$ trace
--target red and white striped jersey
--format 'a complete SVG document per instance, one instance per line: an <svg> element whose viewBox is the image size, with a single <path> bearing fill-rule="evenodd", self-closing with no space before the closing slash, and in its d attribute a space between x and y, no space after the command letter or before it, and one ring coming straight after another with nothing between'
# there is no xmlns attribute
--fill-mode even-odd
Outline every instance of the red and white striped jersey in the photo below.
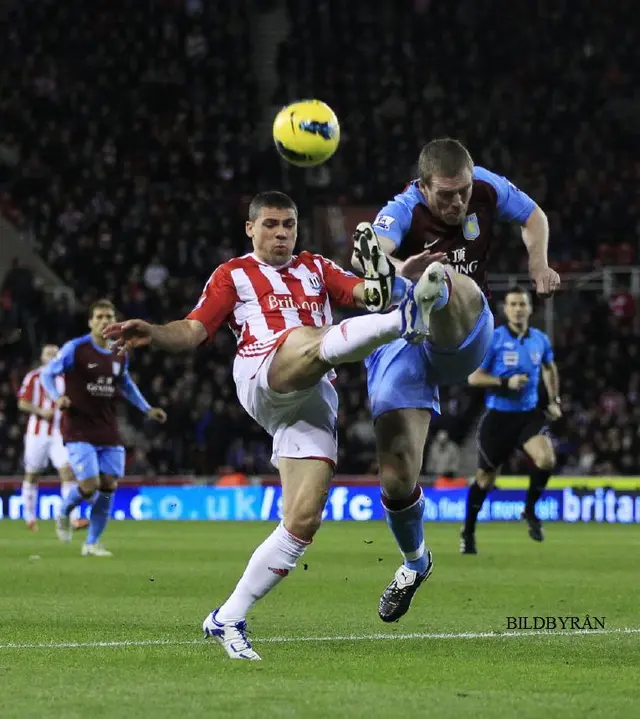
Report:
<svg viewBox="0 0 640 719"><path fill-rule="evenodd" d="M353 289L363 281L322 256L304 251L293 257L284 267L277 268L262 262L252 253L226 262L218 267L210 277L196 306L186 318L199 320L205 326L210 340L223 323L228 323L238 341L238 354L248 356L262 353L261 348L273 347L270 339L288 329L304 326L320 327L332 323L331 303L341 306L354 306Z"/></svg>
<svg viewBox="0 0 640 719"><path fill-rule="evenodd" d="M18 399L23 399L41 409L53 409L54 403L41 384L40 377L41 368L37 368L27 374L24 378L18 394ZM27 425L26 434L42 436L60 435L61 410L56 409L51 423L35 414L31 414ZM65 383L64 376L59 376L55 379L57 389L62 395L65 391Z"/></svg>

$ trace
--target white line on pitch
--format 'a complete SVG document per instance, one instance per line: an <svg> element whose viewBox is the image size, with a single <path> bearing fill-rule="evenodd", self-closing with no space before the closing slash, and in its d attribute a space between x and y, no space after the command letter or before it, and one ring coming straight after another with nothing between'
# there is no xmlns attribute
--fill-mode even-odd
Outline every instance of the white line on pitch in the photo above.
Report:
<svg viewBox="0 0 640 719"><path fill-rule="evenodd" d="M552 637L639 634L640 628L618 628L620 629L572 630L541 630L494 632L430 633L407 633L403 634L377 633L369 635L348 635L285 637L251 637L257 643L343 642L405 640L496 639L538 637L543 636ZM159 640L135 640L49 643L14 643L0 644L0 649L55 649L78 648L116 648L158 646L176 646L206 644L205 639L187 640L157 639Z"/></svg>

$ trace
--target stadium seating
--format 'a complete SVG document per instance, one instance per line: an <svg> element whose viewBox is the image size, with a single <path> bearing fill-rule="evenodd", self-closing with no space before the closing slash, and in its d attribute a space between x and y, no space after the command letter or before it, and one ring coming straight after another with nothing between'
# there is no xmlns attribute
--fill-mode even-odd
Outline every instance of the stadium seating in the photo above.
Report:
<svg viewBox="0 0 640 719"><path fill-rule="evenodd" d="M83 307L98 296L110 295L124 315L164 321L185 315L212 268L247 248L242 228L247 197L281 167L255 143L259 114L255 105L257 80L251 62L251 3L166 0L142 4L127 0L93 3L47 1L18 3L11 21L11 41L0 45L0 209L62 279L75 290L79 310L43 294L35 283L7 281L0 294L2 335L8 341L17 325L24 329L19 340L3 344L0 359L0 473L19 472L22 425L14 401L14 390L44 341L62 342L86 329ZM279 83L274 101L282 103L300 95L321 97L335 108L343 126L343 141L324 183L303 185L310 175L294 169L281 175L284 189L294 186L305 210L318 201L376 205L403 188L422 142L436 135L454 135L467 142L477 162L505 174L533 196L549 213L553 240L551 254L558 267L580 271L598 264L633 264L638 256L637 138L628 106L621 102L638 72L630 0L618 0L618 17L629 16L629 23L613 25L593 7L574 14L568 4L549 3L538 9L525 1L459 2L455 13L445 4L414 0L379 6L358 0L289 1L290 31L278 54ZM168 409L170 420L163 428L145 426L129 411L123 418L131 464L142 473L215 473L225 465L257 473L269 471L269 439L236 405L231 377L232 339L225 331L210 350L187 359L142 352L132 363L133 375L151 401ZM637 402L640 331L636 316L615 317L603 302L597 327L590 312L561 330L556 340L568 416L558 430L558 450L564 472L627 472L640 463ZM340 471L359 473L376 469L371 430L367 419L362 366L341 368ZM439 423L458 441L469 424L469 397L457 387L442 398L447 411ZM501 229L494 267L496 273L527 270L521 242L509 229ZM548 32L533 32L529 14L542 11ZM494 22L500 6L510 22Z"/></svg>

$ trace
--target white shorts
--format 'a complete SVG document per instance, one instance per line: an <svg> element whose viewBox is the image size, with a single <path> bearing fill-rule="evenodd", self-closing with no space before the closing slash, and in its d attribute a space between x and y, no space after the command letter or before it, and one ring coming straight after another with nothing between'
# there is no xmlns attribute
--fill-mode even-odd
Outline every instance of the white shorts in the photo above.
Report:
<svg viewBox="0 0 640 719"><path fill-rule="evenodd" d="M239 401L250 416L256 421L273 437L272 464L277 468L279 458L312 458L326 460L335 467L337 459L337 429L338 395L327 374L316 385L309 389L282 394L275 392L269 387L267 379L268 371L277 350L276 346L270 354L256 357L236 357L233 373Z"/></svg>
<svg viewBox="0 0 640 719"><path fill-rule="evenodd" d="M26 434L24 442L24 464L26 473L37 473L43 471L47 466L50 461L54 468L58 470L69 463L67 450L63 443L61 436L57 435L51 436L45 435L45 436Z"/></svg>

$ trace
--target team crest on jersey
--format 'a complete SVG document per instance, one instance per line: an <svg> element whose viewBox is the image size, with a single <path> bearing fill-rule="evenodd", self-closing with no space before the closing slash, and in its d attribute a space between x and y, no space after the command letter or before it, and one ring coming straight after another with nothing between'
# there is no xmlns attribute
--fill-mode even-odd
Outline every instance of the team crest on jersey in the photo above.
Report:
<svg viewBox="0 0 640 719"><path fill-rule="evenodd" d="M533 352L529 354L534 365L536 365L540 364L541 360L541 353L539 352Z"/></svg>
<svg viewBox="0 0 640 719"><path fill-rule="evenodd" d="M476 213L472 213L471 215L466 216L463 226L463 235L466 240L471 241L475 240L480 234L480 229L478 219Z"/></svg>
<svg viewBox="0 0 640 719"><path fill-rule="evenodd" d="M321 292L320 291L322 287L322 283L320 279L317 274L311 273L308 277L309 284L312 289L317 292Z"/></svg>
<svg viewBox="0 0 640 719"><path fill-rule="evenodd" d="M118 376L120 373L121 367L121 363L119 362L113 362L112 365L113 376Z"/></svg>

